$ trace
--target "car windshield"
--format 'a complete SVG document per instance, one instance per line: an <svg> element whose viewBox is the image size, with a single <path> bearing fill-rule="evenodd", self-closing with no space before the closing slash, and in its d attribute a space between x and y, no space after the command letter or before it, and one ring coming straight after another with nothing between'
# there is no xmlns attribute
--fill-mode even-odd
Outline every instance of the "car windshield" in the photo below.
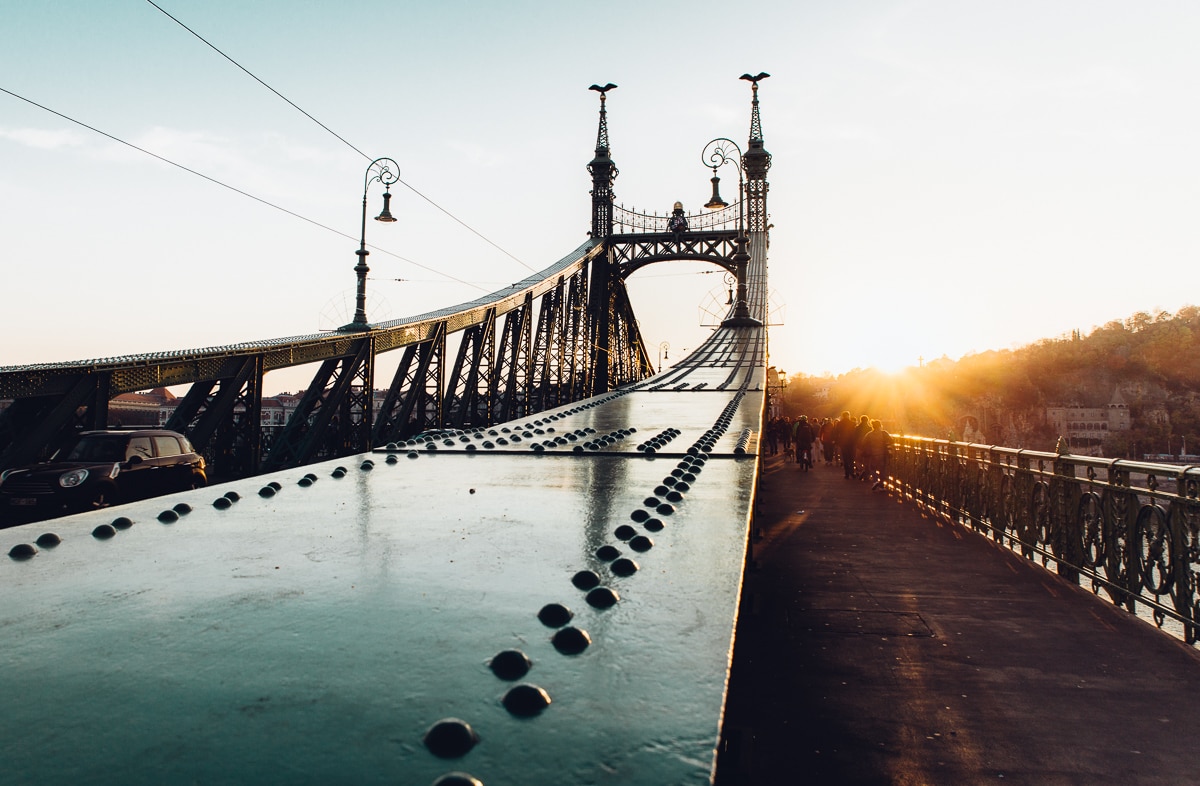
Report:
<svg viewBox="0 0 1200 786"><path fill-rule="evenodd" d="M103 436L84 436L65 454L65 461L111 461L118 462L125 460L125 438L119 436L115 437Z"/></svg>

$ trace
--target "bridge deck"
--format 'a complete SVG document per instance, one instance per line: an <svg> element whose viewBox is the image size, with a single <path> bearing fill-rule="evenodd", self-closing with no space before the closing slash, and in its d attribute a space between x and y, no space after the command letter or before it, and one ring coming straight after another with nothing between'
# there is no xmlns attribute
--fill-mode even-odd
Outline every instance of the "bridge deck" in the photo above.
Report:
<svg viewBox="0 0 1200 786"><path fill-rule="evenodd" d="M757 469L754 439L762 408L761 338L721 330L710 351L745 345L736 358L666 375L651 382L481 432L410 448L386 449L233 483L3 531L5 553L53 531L62 541L27 558L0 557L1 695L0 734L7 742L0 783L429 783L451 770L465 770L490 783L708 784L713 773ZM481 738L474 750L442 753L423 743L427 729L445 718L465 719ZM539 614L549 604L564 604L592 643L583 650L562 649L554 638L565 628ZM553 704L535 718L504 703L518 682L546 690ZM506 650L522 650L534 664L527 676L501 680L488 665ZM606 608L576 579L585 570L620 596ZM641 567L631 575L601 548L615 549ZM221 510L212 503L231 488L241 499ZM182 503L192 508L176 519L159 515ZM133 521L105 531L119 514ZM658 436L657 452L637 448Z"/></svg>
<svg viewBox="0 0 1200 786"><path fill-rule="evenodd" d="M806 474L774 458L766 460L755 524L764 537L752 546L759 568L748 573L734 659L718 785L773 783L884 783L1173 784L1195 780L1194 738L1200 723L1200 656L1146 623L973 533L937 524L862 483L844 480L841 468L820 466Z"/></svg>

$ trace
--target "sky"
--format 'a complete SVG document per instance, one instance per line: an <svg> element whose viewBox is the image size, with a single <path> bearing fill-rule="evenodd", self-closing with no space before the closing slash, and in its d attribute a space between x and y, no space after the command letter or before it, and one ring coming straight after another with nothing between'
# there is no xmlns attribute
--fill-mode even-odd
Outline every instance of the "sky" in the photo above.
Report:
<svg viewBox="0 0 1200 786"><path fill-rule="evenodd" d="M618 204L664 214L676 200L698 213L711 188L699 154L710 139L726 136L746 147L751 91L739 75L767 71L759 96L770 181L770 363L791 373L834 374L872 366L890 371L936 358L1011 348L1149 312L1197 304L1199 174L1200 4L1189 1L766 0L744 7L712 2L374 2L195 0L0 0L0 140L0 366L184 349L311 333L351 321L364 172L371 157L396 159L403 183L393 187L394 224L369 223L368 318L378 322L474 299L554 263L585 241L590 224L589 163L595 148L598 100L588 85L609 82L608 119ZM647 347L668 366L704 340L726 288L715 267L674 262L646 267L628 281ZM266 392L303 388L308 372L274 372ZM113 136L200 174L204 178L113 140ZM216 52L162 12L168 12L238 64ZM377 183L369 191L371 215L381 207Z"/></svg>

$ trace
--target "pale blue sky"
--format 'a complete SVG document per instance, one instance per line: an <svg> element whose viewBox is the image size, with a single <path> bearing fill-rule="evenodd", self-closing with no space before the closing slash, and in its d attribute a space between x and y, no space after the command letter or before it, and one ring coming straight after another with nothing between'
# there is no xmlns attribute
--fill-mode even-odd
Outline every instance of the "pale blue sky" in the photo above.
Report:
<svg viewBox="0 0 1200 786"><path fill-rule="evenodd" d="M466 300L549 265L584 241L589 224L589 175L598 103L587 85L611 81L609 120L619 202L663 212L677 199L695 211L709 195L699 151L714 136L747 139L749 90L740 73L768 71L760 93L766 147L772 152L770 283L787 322L771 331L772 362L790 371L836 372L1013 346L1149 311L1200 302L1195 290L1200 173L1195 92L1200 76L1200 6L1190 2L969 2L763 2L741 6L702 2L258 2L162 0L159 4L366 154L396 158L405 181L529 266L484 243L403 187L395 189L396 224L368 226L368 242L423 266L373 252L370 319L382 320ZM142 0L104 3L0 0L0 86L352 236L350 240L244 198L0 93L0 365L185 348L313 332L352 293L364 160ZM671 343L673 360L704 338L697 306L722 288L719 275L677 264L651 266L630 282L647 344ZM297 388L304 382L277 378L267 388Z"/></svg>

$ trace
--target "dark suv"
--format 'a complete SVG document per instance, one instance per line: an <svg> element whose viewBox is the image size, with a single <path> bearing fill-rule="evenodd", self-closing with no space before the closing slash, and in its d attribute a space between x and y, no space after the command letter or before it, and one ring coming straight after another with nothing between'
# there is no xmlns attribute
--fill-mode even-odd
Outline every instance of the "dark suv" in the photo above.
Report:
<svg viewBox="0 0 1200 786"><path fill-rule="evenodd" d="M207 484L204 459L194 449L186 437L174 431L158 429L86 431L78 434L75 442L54 454L49 462L22 468L9 469L0 473L0 518L9 523L28 521L104 507L122 502L200 487Z"/></svg>

